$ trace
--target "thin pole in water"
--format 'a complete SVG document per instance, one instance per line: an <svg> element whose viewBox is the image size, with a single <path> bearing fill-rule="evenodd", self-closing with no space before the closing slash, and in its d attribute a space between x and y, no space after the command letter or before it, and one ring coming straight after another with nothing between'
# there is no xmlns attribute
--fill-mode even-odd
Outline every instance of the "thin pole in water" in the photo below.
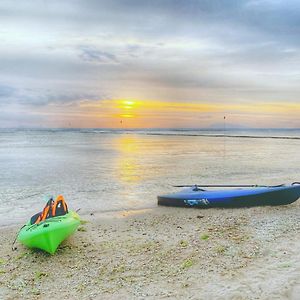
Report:
<svg viewBox="0 0 300 300"><path fill-rule="evenodd" d="M226 155L226 142L225 138L227 137L225 137L226 131L226 116L224 116L223 119L224 120L223 123L223 133L224 139L223 137L224 150L223 155L224 153L224 159Z"/></svg>

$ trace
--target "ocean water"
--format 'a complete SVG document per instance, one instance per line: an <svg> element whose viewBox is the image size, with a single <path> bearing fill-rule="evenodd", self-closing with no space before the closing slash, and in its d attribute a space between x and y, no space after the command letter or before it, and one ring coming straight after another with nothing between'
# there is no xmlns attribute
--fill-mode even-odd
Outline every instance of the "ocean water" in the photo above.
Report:
<svg viewBox="0 0 300 300"><path fill-rule="evenodd" d="M55 130L19 130L8 129L0 131L0 226L25 222L32 215L43 208L46 196L63 194L72 210L81 208L81 213L85 214L98 211L110 211L139 209L155 207L157 202L156 195L177 190L173 185L188 184L273 184L289 183L300 180L300 130L226 130L225 135L223 131L213 130L128 130L124 131L101 129Z"/></svg>

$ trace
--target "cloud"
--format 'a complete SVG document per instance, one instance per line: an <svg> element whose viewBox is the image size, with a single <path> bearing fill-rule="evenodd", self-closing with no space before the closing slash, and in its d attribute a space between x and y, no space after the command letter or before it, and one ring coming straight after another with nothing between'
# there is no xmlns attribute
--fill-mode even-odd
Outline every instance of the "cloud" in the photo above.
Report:
<svg viewBox="0 0 300 300"><path fill-rule="evenodd" d="M115 55L114 54L103 51L101 51L92 46L79 46L80 53L79 57L85 61L91 62L106 63L118 63L118 61Z"/></svg>
<svg viewBox="0 0 300 300"><path fill-rule="evenodd" d="M8 98L12 96L15 92L15 88L11 87L12 86L0 85L0 98Z"/></svg>
<svg viewBox="0 0 300 300"><path fill-rule="evenodd" d="M0 98L2 104L17 104L33 107L55 105L67 106L87 99L94 100L127 98L198 102L209 100L213 103L250 103L254 105L260 102L297 102L300 91L300 38L300 2L295 0L230 0L226 1L218 0L155 0L151 1L129 0L106 1L102 0L76 0L69 2L54 0L50 2L29 0L25 2L3 0L0 4L0 32L2 43L0 51L1 58L0 69Z"/></svg>
<svg viewBox="0 0 300 300"><path fill-rule="evenodd" d="M0 106L4 106L6 107L10 105L14 106L17 105L26 107L30 108L35 107L41 107L51 105L58 105L65 108L69 106L75 106L81 102L86 100L91 101L101 101L101 99L108 99L109 95L102 93L98 91L94 93L83 90L79 88L72 90L63 89L63 91L51 91L47 89L32 89L28 88L22 89L12 89L14 88L0 86Z"/></svg>

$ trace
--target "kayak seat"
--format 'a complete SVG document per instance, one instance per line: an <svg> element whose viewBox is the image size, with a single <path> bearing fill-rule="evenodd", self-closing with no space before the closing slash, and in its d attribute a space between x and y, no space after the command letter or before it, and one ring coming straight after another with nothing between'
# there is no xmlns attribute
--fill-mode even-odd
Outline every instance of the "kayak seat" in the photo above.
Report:
<svg viewBox="0 0 300 300"><path fill-rule="evenodd" d="M53 200L54 199L50 198L47 203L42 212L40 212L31 217L30 223L33 224L37 224L42 221L43 221L48 218L52 217L52 212L51 208L52 206Z"/></svg>
<svg viewBox="0 0 300 300"><path fill-rule="evenodd" d="M61 195L59 195L54 202L52 206L52 216L60 216L64 215L68 213L68 208L63 196Z"/></svg>
<svg viewBox="0 0 300 300"><path fill-rule="evenodd" d="M42 213L43 212L40 212L36 214L31 217L30 222L31 225L36 223L37 221L37 220Z"/></svg>
<svg viewBox="0 0 300 300"><path fill-rule="evenodd" d="M47 203L42 212L40 212L32 216L30 220L30 224L37 224L40 222L52 217L58 216L62 216L68 213L68 208L63 196L59 195L54 202L52 198L47 202Z"/></svg>

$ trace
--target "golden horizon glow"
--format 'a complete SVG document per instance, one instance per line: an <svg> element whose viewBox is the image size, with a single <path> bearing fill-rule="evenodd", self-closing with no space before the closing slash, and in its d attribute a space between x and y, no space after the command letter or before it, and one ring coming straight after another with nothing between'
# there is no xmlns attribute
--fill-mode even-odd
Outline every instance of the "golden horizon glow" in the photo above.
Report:
<svg viewBox="0 0 300 300"><path fill-rule="evenodd" d="M120 114L122 115L118 115L117 117L126 118L132 118L137 117L135 115L131 114Z"/></svg>
<svg viewBox="0 0 300 300"><path fill-rule="evenodd" d="M184 102L173 102L154 100L146 100L128 99L123 99L101 100L96 101L92 100L85 100L69 106L67 111L62 109L61 105L53 105L35 111L34 113L38 115L51 116L51 120L56 120L55 127L63 126L84 127L130 128L173 128L180 127L208 127L220 124L226 114L228 123L249 127L288 127L290 126L295 128L300 127L299 114L300 116L300 103L286 103L282 102L274 103L256 103L255 105L250 103L234 103Z"/></svg>
<svg viewBox="0 0 300 300"><path fill-rule="evenodd" d="M291 114L300 112L300 103L256 103L255 105L251 104L232 104L216 103L214 104L202 102L202 103L158 101L152 100L147 101L145 100L136 100L132 101L126 100L100 100L98 101L87 101L81 102L79 106L82 108L98 108L110 110L124 110L119 113L122 114L126 114L126 112L135 110L136 112L141 111L153 111L168 112L172 111L187 112L232 112L238 112L236 111L252 113L259 111L262 113L291 113Z"/></svg>

